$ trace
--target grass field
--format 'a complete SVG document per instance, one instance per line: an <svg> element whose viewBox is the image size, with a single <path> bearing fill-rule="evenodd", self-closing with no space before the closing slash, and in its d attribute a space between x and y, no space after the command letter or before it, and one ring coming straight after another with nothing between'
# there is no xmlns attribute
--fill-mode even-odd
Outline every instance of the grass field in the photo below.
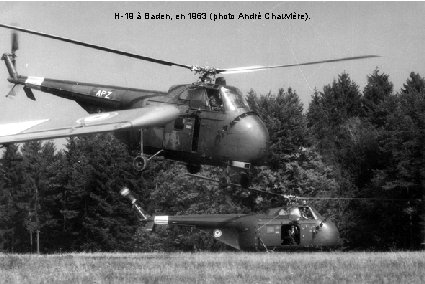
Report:
<svg viewBox="0 0 425 284"><path fill-rule="evenodd" d="M92 253L45 255L30 255L0 254L0 283L7 283L425 283L425 252L358 253L351 252L347 253L339 252L329 253L321 252L313 253L309 252L299 253L244 253L137 253L133 254L123 253Z"/></svg>

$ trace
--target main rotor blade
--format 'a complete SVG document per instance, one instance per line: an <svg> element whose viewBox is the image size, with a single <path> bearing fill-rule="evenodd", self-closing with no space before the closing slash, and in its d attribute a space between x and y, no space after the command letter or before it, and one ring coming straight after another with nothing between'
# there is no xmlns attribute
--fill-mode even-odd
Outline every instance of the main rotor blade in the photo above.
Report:
<svg viewBox="0 0 425 284"><path fill-rule="evenodd" d="M359 60L363 59L377 57L381 57L378 55L361 55L363 56L347 57L337 59L333 59L307 62L295 64L278 65L268 66L258 66L260 65L253 66L241 67L222 69L217 69L217 73L224 74L230 74L250 72L260 71L277 68L283 68L299 66L313 65L317 64L326 63L330 63L344 61Z"/></svg>
<svg viewBox="0 0 425 284"><path fill-rule="evenodd" d="M402 199L392 198L370 197L308 197L289 195L270 192L258 189L251 187L250 190L254 190L255 191L272 195L275 195L286 199L305 200L352 200L373 201L421 201L421 199ZM187 176L206 180L218 183L221 181L215 179L193 174L184 174ZM237 184L229 184L239 187L241 187L241 185Z"/></svg>
<svg viewBox="0 0 425 284"><path fill-rule="evenodd" d="M420 199L405 199L389 198L369 197L295 197L296 199L307 200L361 200L365 201L369 200L374 201L420 201Z"/></svg>
<svg viewBox="0 0 425 284"><path fill-rule="evenodd" d="M1 27L14 30L39 36L57 40L77 45L91 48L120 55L141 60L160 64L170 66L176 66L185 68L191 70L192 66L177 63L169 61L162 60L136 54L128 52L97 45L84 42L68 38L58 36L50 34L44 33L22 28L3 24L0 24L0 28Z"/></svg>
<svg viewBox="0 0 425 284"><path fill-rule="evenodd" d="M352 200L373 201L420 201L420 199L413 199L393 198L371 197L311 197L299 196L283 194L275 193L253 188L249 188L252 190L256 190L255 191L272 195L275 195L286 199L301 200Z"/></svg>

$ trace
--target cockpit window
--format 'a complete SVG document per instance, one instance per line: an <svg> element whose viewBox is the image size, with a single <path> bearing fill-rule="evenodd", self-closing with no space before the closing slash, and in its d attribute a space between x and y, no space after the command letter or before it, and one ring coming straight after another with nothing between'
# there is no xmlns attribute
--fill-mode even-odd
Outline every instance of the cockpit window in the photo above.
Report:
<svg viewBox="0 0 425 284"><path fill-rule="evenodd" d="M200 109L206 109L208 108L207 101L207 96L206 92L204 88L195 88L193 89L188 89L188 97L190 101L190 106L191 108Z"/></svg>
<svg viewBox="0 0 425 284"><path fill-rule="evenodd" d="M207 93L208 100L207 102L209 106L212 111L222 111L223 109L223 99L218 89L206 89Z"/></svg>
<svg viewBox="0 0 425 284"><path fill-rule="evenodd" d="M296 215L294 216L300 217L300 215L301 217L300 212L298 207L293 207L295 208L291 208L290 213L292 215Z"/></svg>
<svg viewBox="0 0 425 284"><path fill-rule="evenodd" d="M223 97L224 105L226 110L234 111L238 108L248 108L247 104L242 94L239 89L232 87L227 86L225 87L221 87L220 90Z"/></svg>
<svg viewBox="0 0 425 284"><path fill-rule="evenodd" d="M292 215L306 219L317 219L316 215L314 213L309 206L301 206L299 207L295 207L291 208L290 213Z"/></svg>
<svg viewBox="0 0 425 284"><path fill-rule="evenodd" d="M189 100L189 93L187 89L183 90L179 96L180 101L181 100L185 100L185 101Z"/></svg>
<svg viewBox="0 0 425 284"><path fill-rule="evenodd" d="M310 208L311 207L299 207L299 212L300 210L301 217L308 219L315 219L315 217L313 213Z"/></svg>
<svg viewBox="0 0 425 284"><path fill-rule="evenodd" d="M229 86L222 86L218 88L208 87L191 87L184 90L179 94L179 99L183 101L189 101L190 108L199 109L217 111L234 111L240 108L249 108L247 103L239 89Z"/></svg>

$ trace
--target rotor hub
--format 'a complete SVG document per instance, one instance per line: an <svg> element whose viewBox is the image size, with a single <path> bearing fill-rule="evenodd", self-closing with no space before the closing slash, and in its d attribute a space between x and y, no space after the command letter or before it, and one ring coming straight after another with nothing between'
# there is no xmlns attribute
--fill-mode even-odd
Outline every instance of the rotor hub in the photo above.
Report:
<svg viewBox="0 0 425 284"><path fill-rule="evenodd" d="M219 72L215 67L205 66L200 66L194 65L191 67L191 71L195 73L195 75L199 75L199 78L201 82L207 82L212 83L215 78L216 75L220 73Z"/></svg>

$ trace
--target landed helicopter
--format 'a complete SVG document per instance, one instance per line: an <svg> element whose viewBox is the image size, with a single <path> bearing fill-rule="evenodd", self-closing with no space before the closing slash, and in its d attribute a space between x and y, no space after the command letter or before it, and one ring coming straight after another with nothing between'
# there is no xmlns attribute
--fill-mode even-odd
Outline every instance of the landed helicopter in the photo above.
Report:
<svg viewBox="0 0 425 284"><path fill-rule="evenodd" d="M119 139L127 144L130 150L141 152L134 159L134 165L137 170L144 170L149 160L157 155L186 163L188 171L193 174L198 172L203 164L233 167L241 173L241 184L247 185L249 169L253 165L265 165L268 150L269 136L266 127L257 114L251 111L238 88L227 85L224 79L218 75L258 71L270 69L363 59L378 56L368 55L284 65L242 67L225 69L210 67L203 67L181 64L149 57L27 29L1 24L0 27L69 43L153 63L187 69L200 76L196 83L173 86L166 92L78 82L19 75L16 70L16 52L18 48L17 33L12 34L12 42L11 53L4 53L1 59L5 61L9 76L8 81L14 85L10 94L17 85L21 85L28 98L35 100L33 89L75 101L91 115L53 127L49 126L50 118L22 122L0 123L0 144L75 136L94 133L111 132Z"/></svg>
<svg viewBox="0 0 425 284"><path fill-rule="evenodd" d="M140 216L140 219L146 223L144 229L148 231L154 231L156 225L169 225L194 227L210 234L218 241L230 246L238 250L250 251L269 250L319 249L336 249L342 245L338 230L334 223L325 219L313 208L305 204L294 202L289 203L285 206L277 208L269 209L266 214L203 214L168 216L151 216L144 211L138 203L136 198L132 195L128 188L126 186L120 191L121 195L129 199Z"/></svg>

